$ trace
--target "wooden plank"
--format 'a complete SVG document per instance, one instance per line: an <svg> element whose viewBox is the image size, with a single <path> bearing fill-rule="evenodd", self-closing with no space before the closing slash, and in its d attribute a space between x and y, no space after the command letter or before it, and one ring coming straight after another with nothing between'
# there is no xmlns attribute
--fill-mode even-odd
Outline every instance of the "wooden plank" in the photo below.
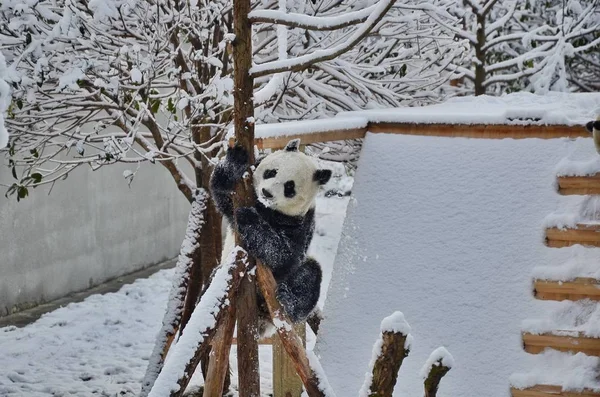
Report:
<svg viewBox="0 0 600 397"><path fill-rule="evenodd" d="M544 280L534 280L534 295L537 299L544 300L557 300L555 301L570 300L575 301L577 300L588 299L596 301L600 301L600 280L593 278L575 278L577 279L566 281Z"/></svg>
<svg viewBox="0 0 600 397"><path fill-rule="evenodd" d="M258 344L261 345L272 345L273 341L273 338L271 337L265 337L267 338L263 338L259 339ZM235 336L232 340L232 344L236 346L238 342L236 337Z"/></svg>
<svg viewBox="0 0 600 397"><path fill-rule="evenodd" d="M600 195L600 173L583 176L560 176L557 178L558 182L558 192L562 195Z"/></svg>
<svg viewBox="0 0 600 397"><path fill-rule="evenodd" d="M559 229L557 228L550 228L546 229L546 245L550 247L556 247L556 248L572 246L573 245L580 244L585 246L600 247L600 224L579 224L574 228Z"/></svg>
<svg viewBox="0 0 600 397"><path fill-rule="evenodd" d="M581 126L549 125L510 125L478 124L469 125L455 124L429 124L370 122L366 128L345 129L326 131L320 131L308 133L301 133L293 131L286 131L286 136L278 136L255 138L255 144L261 149L282 149L286 143L293 139L299 138L304 144L364 138L366 132L411 135L443 137L456 137L482 139L520 139L535 138L546 139L584 137L590 137L589 133ZM234 140L230 139L230 146Z"/></svg>
<svg viewBox="0 0 600 397"><path fill-rule="evenodd" d="M590 137L590 134L581 126L549 125L519 125L497 124L474 124L470 125L452 124L430 124L422 123L418 124L408 123L370 123L367 130L373 133L381 133L445 137L455 137L489 139L503 139L507 138L518 139L534 138L547 139L570 137Z"/></svg>
<svg viewBox="0 0 600 397"><path fill-rule="evenodd" d="M306 133L295 133L291 131L284 136L273 137L255 138L255 145L260 149L282 149L290 140L297 139L301 139L302 145L324 142L364 138L367 130L366 128L358 128L356 129L346 129ZM230 146L234 144L234 139L232 137L229 141Z"/></svg>
<svg viewBox="0 0 600 397"><path fill-rule="evenodd" d="M291 323L281 305L276 298L276 282L269 268L258 262L256 270L257 281L270 313L276 326L277 332L284 347L295 367L296 372L302 380L305 390L309 397L324 397L326 393L326 386L328 383L323 373L317 374L311 365L306 354L306 350L301 339L295 331L293 327L289 326Z"/></svg>
<svg viewBox="0 0 600 397"><path fill-rule="evenodd" d="M561 386L549 385L537 385L532 387L524 389L511 388L511 396L514 397L600 397L600 392L595 392L591 390L584 390L580 392L574 391L563 391Z"/></svg>
<svg viewBox="0 0 600 397"><path fill-rule="evenodd" d="M538 354L542 352L547 348L565 352L581 352L587 355L594 356L600 356L600 338L595 338L587 337L580 334L577 336L566 336L546 334L537 335L523 332L522 337L525 351L534 354Z"/></svg>
<svg viewBox="0 0 600 397"><path fill-rule="evenodd" d="M303 384L296 372L294 364L291 360L284 348L278 335L273 335L272 365L273 369L273 397L300 397L303 389ZM306 347L306 323L301 323L293 327L302 340L304 347Z"/></svg>

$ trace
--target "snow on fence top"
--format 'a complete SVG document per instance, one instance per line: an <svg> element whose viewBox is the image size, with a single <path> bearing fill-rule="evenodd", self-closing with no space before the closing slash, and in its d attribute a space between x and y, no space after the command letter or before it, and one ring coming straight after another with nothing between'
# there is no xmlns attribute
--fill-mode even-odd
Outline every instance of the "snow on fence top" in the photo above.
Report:
<svg viewBox="0 0 600 397"><path fill-rule="evenodd" d="M475 124L538 125L563 125L568 126L583 125L600 112L600 93L578 93L574 94L558 93L549 93L545 95L537 95L529 93L520 92L498 97L484 95L452 98L444 103L422 107L364 111L358 112L349 112L341 116L359 116L365 117L372 123L466 124L471 125Z"/></svg>
<svg viewBox="0 0 600 397"><path fill-rule="evenodd" d="M256 125L255 136L263 147L283 147L288 139L301 138L303 143L310 143L335 140L362 138L367 131L376 132L493 138L510 137L542 137L551 138L565 136L586 136L586 131L580 127L600 113L600 93L550 93L542 96L528 93L513 93L501 97L481 96L457 97L440 104L421 107L412 107L345 112L328 119ZM511 134L511 129L500 129L499 126L558 126L557 131L551 131L548 127L532 132ZM493 133L479 127L478 133L462 126L496 126ZM389 125L419 125L422 129L401 128L395 131ZM439 126L451 126L450 130L445 131ZM233 130L230 130L228 136L233 138Z"/></svg>

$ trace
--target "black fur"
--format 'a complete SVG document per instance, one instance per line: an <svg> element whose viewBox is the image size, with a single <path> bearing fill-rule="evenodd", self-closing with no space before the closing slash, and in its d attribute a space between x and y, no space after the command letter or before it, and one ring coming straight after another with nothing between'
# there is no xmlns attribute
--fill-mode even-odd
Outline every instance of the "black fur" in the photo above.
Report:
<svg viewBox="0 0 600 397"><path fill-rule="evenodd" d="M236 182L241 179L247 167L247 153L238 147L228 150L225 159L217 164L211 178L211 191L214 202L219 210L237 230L247 251L270 268L278 284L277 296L292 321L297 322L305 320L315 307L319 298L322 273L319 263L306 255L314 233L315 221L314 209L310 209L304 216L290 216L266 207L257 200L254 207L237 208L234 216L231 195Z"/></svg>
<svg viewBox="0 0 600 397"><path fill-rule="evenodd" d="M322 185L326 184L329 180L332 174L331 170L325 169L320 169L316 170L313 176L313 180L318 182L321 186Z"/></svg>
<svg viewBox="0 0 600 397"><path fill-rule="evenodd" d="M599 130L600 130L600 120L595 120L597 121L591 121L586 124L586 129L591 133L592 133L594 129Z"/></svg>

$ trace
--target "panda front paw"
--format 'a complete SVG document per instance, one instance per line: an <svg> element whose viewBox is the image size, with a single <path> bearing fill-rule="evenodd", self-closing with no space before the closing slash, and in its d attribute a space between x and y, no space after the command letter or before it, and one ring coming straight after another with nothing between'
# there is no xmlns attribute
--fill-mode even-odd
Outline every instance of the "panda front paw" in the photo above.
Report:
<svg viewBox="0 0 600 397"><path fill-rule="evenodd" d="M235 146L228 148L226 156L226 160L232 167L236 176L241 177L246 170L248 166L249 159L249 155L246 149L240 145L236 144Z"/></svg>
<svg viewBox="0 0 600 397"><path fill-rule="evenodd" d="M242 207L235 210L235 215L236 223L241 226L256 224L260 221L260 216L254 207Z"/></svg>
<svg viewBox="0 0 600 397"><path fill-rule="evenodd" d="M286 314L294 324L300 321L295 305L296 301L292 292L289 288L285 283L282 283L277 286L276 297L279 302L282 306Z"/></svg>

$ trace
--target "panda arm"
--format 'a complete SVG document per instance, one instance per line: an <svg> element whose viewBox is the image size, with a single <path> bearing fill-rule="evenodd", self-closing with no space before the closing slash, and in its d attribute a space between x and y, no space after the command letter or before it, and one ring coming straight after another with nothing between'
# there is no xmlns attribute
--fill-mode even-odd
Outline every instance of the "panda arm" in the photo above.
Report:
<svg viewBox="0 0 600 397"><path fill-rule="evenodd" d="M233 202L231 196L236 184L243 176L247 168L248 160L248 154L245 149L239 146L228 149L225 159L219 162L215 167L211 176L210 183L211 194L217 208L227 218L230 223L233 223Z"/></svg>
<svg viewBox="0 0 600 397"><path fill-rule="evenodd" d="M276 274L297 266L304 257L304 253L301 246L294 245L286 235L276 230L253 208L246 207L236 210L236 223L238 232L246 248L250 254L265 263Z"/></svg>

